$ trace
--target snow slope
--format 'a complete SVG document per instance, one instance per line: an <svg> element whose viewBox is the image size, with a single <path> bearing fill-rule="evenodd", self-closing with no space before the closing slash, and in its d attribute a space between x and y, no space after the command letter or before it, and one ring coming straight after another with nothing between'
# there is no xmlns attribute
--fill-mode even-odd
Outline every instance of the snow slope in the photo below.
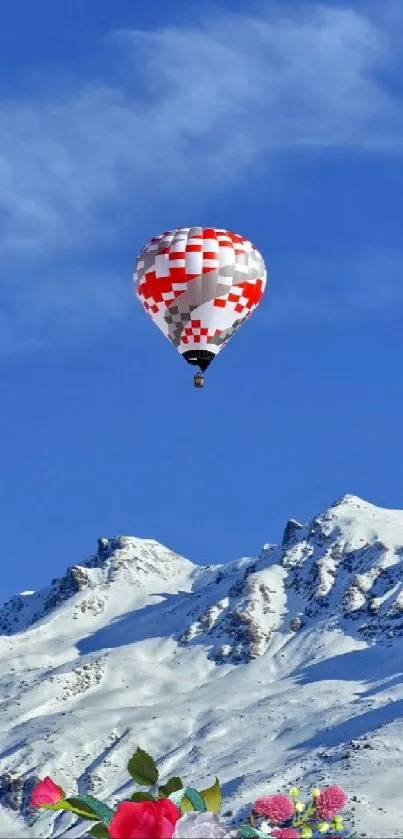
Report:
<svg viewBox="0 0 403 839"><path fill-rule="evenodd" d="M113 804L130 794L125 765L138 744L157 759L162 781L175 773L200 788L219 776L225 800L224 811L233 810L233 821L244 815L244 808L260 794L283 790L289 783L308 788L314 784L341 783L351 798L355 829L363 836L396 837L402 834L403 804L400 793L403 764L403 593L403 511L379 509L353 496L346 496L307 525L289 520L281 546L265 545L258 557L245 558L220 566L199 567L154 541L121 537L99 540L97 553L42 591L23 593L11 599L0 611L0 837L83 836L83 827L68 814L34 813L27 804L34 779L49 774L69 792L90 792ZM291 632L290 621L299 616L301 629Z"/></svg>

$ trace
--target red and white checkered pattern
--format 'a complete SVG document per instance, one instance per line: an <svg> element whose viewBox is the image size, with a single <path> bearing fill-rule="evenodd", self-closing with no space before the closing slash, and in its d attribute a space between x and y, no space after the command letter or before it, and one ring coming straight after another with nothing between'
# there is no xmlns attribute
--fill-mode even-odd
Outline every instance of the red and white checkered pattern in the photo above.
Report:
<svg viewBox="0 0 403 839"><path fill-rule="evenodd" d="M255 283L245 281L244 283L232 286L228 294L214 299L214 306L218 308L225 308L231 304L234 311L238 314L244 315L255 308L259 303L263 295L264 287L263 280L258 279Z"/></svg>
<svg viewBox="0 0 403 839"><path fill-rule="evenodd" d="M200 344L208 338L214 338L219 334L220 330L214 329L210 329L202 324L200 320L191 320L189 325L186 326L183 331L181 337L181 343L188 345L189 344Z"/></svg>
<svg viewBox="0 0 403 839"><path fill-rule="evenodd" d="M141 252L137 260L134 277L138 299L156 324L181 352L192 346L218 352L239 326L259 304L264 292L266 281L266 271L262 257L252 243L243 237L223 229L209 228L179 228L153 237ZM192 280L198 282L193 288Z"/></svg>

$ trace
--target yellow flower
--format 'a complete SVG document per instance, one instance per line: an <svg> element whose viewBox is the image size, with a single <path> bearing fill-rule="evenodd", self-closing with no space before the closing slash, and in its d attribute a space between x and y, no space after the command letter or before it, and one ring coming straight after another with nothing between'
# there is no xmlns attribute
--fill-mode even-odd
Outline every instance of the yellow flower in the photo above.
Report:
<svg viewBox="0 0 403 839"><path fill-rule="evenodd" d="M313 833L310 827L304 826L301 830L301 839L311 839Z"/></svg>
<svg viewBox="0 0 403 839"><path fill-rule="evenodd" d="M330 824L325 822L320 822L319 824L318 822L317 828L319 832L324 834L325 833L330 829Z"/></svg>
<svg viewBox="0 0 403 839"><path fill-rule="evenodd" d="M313 788L312 793L312 797L315 798L319 797L320 795L320 789L318 788Z"/></svg>
<svg viewBox="0 0 403 839"><path fill-rule="evenodd" d="M300 793L300 792L299 788L295 787L292 787L289 792L290 796L293 798L297 798Z"/></svg>
<svg viewBox="0 0 403 839"><path fill-rule="evenodd" d="M295 811L298 813L302 813L305 809L305 804L301 802L296 802L295 805Z"/></svg>
<svg viewBox="0 0 403 839"><path fill-rule="evenodd" d="M334 825L337 830L342 829L343 827L343 817L341 816L336 816L334 819Z"/></svg>

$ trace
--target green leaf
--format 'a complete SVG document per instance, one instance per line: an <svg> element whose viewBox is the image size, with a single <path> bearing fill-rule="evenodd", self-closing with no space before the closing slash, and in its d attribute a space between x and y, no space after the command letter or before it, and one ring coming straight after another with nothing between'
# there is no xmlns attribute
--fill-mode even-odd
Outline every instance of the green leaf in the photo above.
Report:
<svg viewBox="0 0 403 839"><path fill-rule="evenodd" d="M131 802L135 802L150 801L155 802L156 800L155 796L150 793L144 792L136 792L131 796L130 800Z"/></svg>
<svg viewBox="0 0 403 839"><path fill-rule="evenodd" d="M198 793L195 789L196 794L200 795L206 807L207 811L211 812L220 813L222 802L222 797L220 787L219 780L217 776L214 783L211 787ZM201 808L194 801L190 800L190 794L189 796L185 794L182 799L180 807L183 815L186 812L193 811ZM189 788L189 793L192 793L192 788Z"/></svg>
<svg viewBox="0 0 403 839"><path fill-rule="evenodd" d="M92 809L80 802L79 797L68 798L54 804L45 804L41 806L45 809L54 810L65 810L76 814L85 819L96 820L100 818Z"/></svg>
<svg viewBox="0 0 403 839"><path fill-rule="evenodd" d="M219 813L221 809L222 803L222 797L220 787L219 780L216 776L215 782L212 787L205 790L200 791L200 795L201 795L204 801L209 812Z"/></svg>
<svg viewBox="0 0 403 839"><path fill-rule="evenodd" d="M264 833L248 825L241 825L240 827L236 828L238 835L242 839L253 839L253 837L262 837L267 839L267 834Z"/></svg>
<svg viewBox="0 0 403 839"><path fill-rule="evenodd" d="M93 826L86 834L98 839L110 839L108 830L105 825L101 821L99 823Z"/></svg>
<svg viewBox="0 0 403 839"><path fill-rule="evenodd" d="M127 768L130 775L140 786L154 786L157 782L159 774L153 759L148 753L138 747L136 751L130 759L127 765Z"/></svg>
<svg viewBox="0 0 403 839"><path fill-rule="evenodd" d="M183 788L182 780L176 776L169 779L165 785L161 785L158 790L158 798L167 798L172 793L178 791Z"/></svg>
<svg viewBox="0 0 403 839"><path fill-rule="evenodd" d="M201 795L196 789L187 787L184 791L184 797L183 797L180 805L181 813L183 814L189 811L195 811L202 812L208 809Z"/></svg>
<svg viewBox="0 0 403 839"><path fill-rule="evenodd" d="M66 810L71 811L72 809L71 805L68 804L66 800L62 800L54 804L41 804L41 809L47 809L56 811L59 810Z"/></svg>
<svg viewBox="0 0 403 839"><path fill-rule="evenodd" d="M195 808L187 797L187 796L184 795L181 801L180 808L180 810L182 815L187 812L192 812L196 809Z"/></svg>
<svg viewBox="0 0 403 839"><path fill-rule="evenodd" d="M67 803L71 806L68 808L78 813L82 818L90 820L96 820L100 818L88 804L81 801L79 796L74 796L66 799L66 803Z"/></svg>
<svg viewBox="0 0 403 839"><path fill-rule="evenodd" d="M109 826L115 812L107 805L103 802L90 795L79 795L66 800L70 803L70 809L72 810L83 818L96 820L100 820Z"/></svg>

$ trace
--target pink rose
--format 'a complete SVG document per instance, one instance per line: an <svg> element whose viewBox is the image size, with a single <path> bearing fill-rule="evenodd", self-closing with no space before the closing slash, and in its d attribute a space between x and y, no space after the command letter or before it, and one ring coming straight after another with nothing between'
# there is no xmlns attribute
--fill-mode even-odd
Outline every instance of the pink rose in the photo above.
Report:
<svg viewBox="0 0 403 839"><path fill-rule="evenodd" d="M338 786L334 785L327 788L322 791L316 800L316 811L319 817L326 820L332 819L344 807L347 802L347 796L343 790Z"/></svg>
<svg viewBox="0 0 403 839"><path fill-rule="evenodd" d="M31 792L31 797L30 802L32 807L41 807L48 804L55 804L64 798L64 793L63 789L55 784L49 776L46 776L43 780L38 782Z"/></svg>
<svg viewBox="0 0 403 839"><path fill-rule="evenodd" d="M140 802L124 802L118 805L108 829L111 839L172 839L176 823L180 816L180 810L169 799L160 799L155 802L148 801Z"/></svg>
<svg viewBox="0 0 403 839"><path fill-rule="evenodd" d="M273 822L281 824L286 821L294 815L294 803L288 795L282 794L275 794L275 795L263 797L256 801L253 806L253 810L259 815L266 816Z"/></svg>
<svg viewBox="0 0 403 839"><path fill-rule="evenodd" d="M300 831L296 829L292 828L275 828L272 832L272 836L276 837L276 839L300 839Z"/></svg>

